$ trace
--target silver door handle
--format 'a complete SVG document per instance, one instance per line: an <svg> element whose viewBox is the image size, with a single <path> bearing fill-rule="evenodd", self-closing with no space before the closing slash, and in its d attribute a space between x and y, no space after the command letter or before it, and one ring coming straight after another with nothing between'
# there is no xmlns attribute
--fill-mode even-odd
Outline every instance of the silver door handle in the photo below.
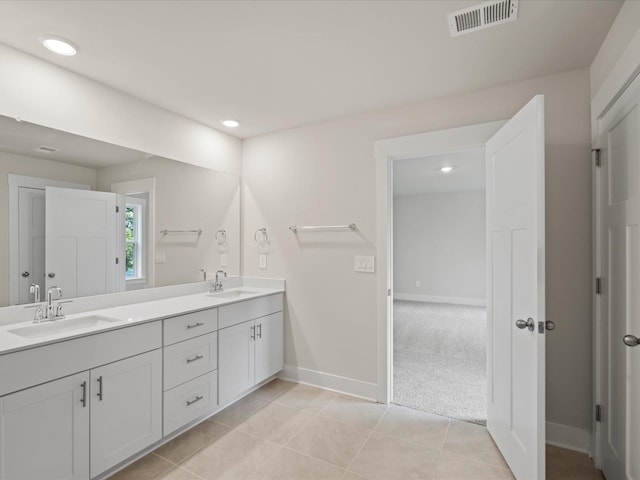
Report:
<svg viewBox="0 0 640 480"><path fill-rule="evenodd" d="M554 322L550 320L547 320L545 323L545 329L549 331L553 331L555 328L556 327Z"/></svg>
<svg viewBox="0 0 640 480"><path fill-rule="evenodd" d="M98 391L97 396L101 402L103 399L103 378L101 375L97 380L99 387Z"/></svg>
<svg viewBox="0 0 640 480"><path fill-rule="evenodd" d="M533 319L529 317L526 321L522 319L520 319L516 320L516 327L520 329L524 329L526 328L530 331L534 331L535 327L535 323Z"/></svg>
<svg viewBox="0 0 640 480"><path fill-rule="evenodd" d="M83 408L86 407L87 397L86 398L87 390L87 382L85 381L81 383L82 393L81 401Z"/></svg>
<svg viewBox="0 0 640 480"><path fill-rule="evenodd" d="M633 335L629 334L624 336L623 341L626 346L633 347L638 346L640 343L640 339Z"/></svg>

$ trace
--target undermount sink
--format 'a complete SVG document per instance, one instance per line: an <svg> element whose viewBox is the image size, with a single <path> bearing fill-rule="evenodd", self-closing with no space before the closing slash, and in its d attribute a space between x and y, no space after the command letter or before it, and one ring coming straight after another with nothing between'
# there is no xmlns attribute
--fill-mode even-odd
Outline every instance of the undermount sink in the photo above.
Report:
<svg viewBox="0 0 640 480"><path fill-rule="evenodd" d="M251 295L259 292L254 290L240 289L224 291L212 292L208 294L213 297L224 298L236 298L245 295Z"/></svg>
<svg viewBox="0 0 640 480"><path fill-rule="evenodd" d="M97 315L68 319L49 321L13 329L8 330L8 332L25 338L37 338L69 332L97 326L105 326L121 320Z"/></svg>

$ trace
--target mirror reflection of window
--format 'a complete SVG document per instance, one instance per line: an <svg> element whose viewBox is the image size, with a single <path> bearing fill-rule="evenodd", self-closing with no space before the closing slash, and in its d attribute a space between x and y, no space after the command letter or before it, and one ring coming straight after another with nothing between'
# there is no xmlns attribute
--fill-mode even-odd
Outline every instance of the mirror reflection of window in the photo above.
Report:
<svg viewBox="0 0 640 480"><path fill-rule="evenodd" d="M124 217L125 227L125 276L127 284L127 290L138 288L143 288L146 283L147 275L145 261L147 254L146 250L147 220L147 207L146 194L126 196L125 213Z"/></svg>

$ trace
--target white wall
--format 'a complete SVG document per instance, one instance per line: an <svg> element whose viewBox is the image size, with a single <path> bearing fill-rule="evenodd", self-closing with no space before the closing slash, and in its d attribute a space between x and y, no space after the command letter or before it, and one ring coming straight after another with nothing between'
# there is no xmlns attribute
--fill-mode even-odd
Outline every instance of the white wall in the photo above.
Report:
<svg viewBox="0 0 640 480"><path fill-rule="evenodd" d="M590 67L591 96L594 96L633 37L640 29L640 1L634 0L626 0L622 6L595 58Z"/></svg>
<svg viewBox="0 0 640 480"><path fill-rule="evenodd" d="M0 115L21 119L37 124L157 155L238 175L241 173L241 140L123 93L99 83L4 45L0 45L0 63L2 70L0 77Z"/></svg>
<svg viewBox="0 0 640 480"><path fill-rule="evenodd" d="M8 174L13 174L45 178L89 185L94 189L96 185L96 170L88 168L26 156L8 153L0 151L0 232L0 273L0 306L9 305L9 207Z"/></svg>
<svg viewBox="0 0 640 480"><path fill-rule="evenodd" d="M393 202L394 298L480 305L486 304L485 294L486 248L485 191L468 191L394 196ZM416 287L416 280L421 281L421 287Z"/></svg>
<svg viewBox="0 0 640 480"><path fill-rule="evenodd" d="M377 381L376 275L353 272L353 255L376 255L376 192L374 146L376 140L510 118L536 94L545 94L547 174L547 318L556 321L557 329L547 342L547 417L549 421L590 430L591 426L591 270L591 162L590 157L589 74L583 69L503 86L315 124L246 140L243 147L244 199L243 270L244 275L282 277L287 279L285 363L296 368L315 370L375 385ZM291 234L287 226L294 224L332 224L357 222L359 232ZM252 233L260 226L268 227L273 241L267 270L260 270Z"/></svg>

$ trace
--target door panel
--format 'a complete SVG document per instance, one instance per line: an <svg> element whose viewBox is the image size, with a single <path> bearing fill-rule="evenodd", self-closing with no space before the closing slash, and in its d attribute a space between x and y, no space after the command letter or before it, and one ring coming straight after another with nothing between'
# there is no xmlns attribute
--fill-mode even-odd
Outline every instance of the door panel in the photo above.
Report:
<svg viewBox="0 0 640 480"><path fill-rule="evenodd" d="M88 385L88 371L34 387L0 398L0 480L88 480L89 476L89 412L88 403L81 401Z"/></svg>
<svg viewBox="0 0 640 480"><path fill-rule="evenodd" d="M91 370L91 478L96 476L160 439L162 432L162 353L159 349Z"/></svg>
<svg viewBox="0 0 640 480"><path fill-rule="evenodd" d="M601 168L597 169L596 178L598 188L599 210L597 242L598 274L602 276L604 288L596 303L600 319L599 331L601 354L601 386L599 402L603 412L599 433L603 470L608 480L636 479L640 477L640 357L640 348L627 347L621 339L628 334L640 336L640 201L640 79L636 79L599 122L599 144L601 148Z"/></svg>
<svg viewBox="0 0 640 480"><path fill-rule="evenodd" d="M255 383L259 383L283 369L284 335L283 312L279 312L260 318L256 320L256 330L257 328L255 347Z"/></svg>
<svg viewBox="0 0 640 480"><path fill-rule="evenodd" d="M47 288L54 285L61 287L66 298L115 292L118 288L116 257L123 256L117 254L116 194L111 193L46 187L46 258ZM55 274L54 278L49 278L48 274Z"/></svg>
<svg viewBox="0 0 640 480"><path fill-rule="evenodd" d="M219 347L218 367L219 389L219 405L226 405L237 398L239 394L246 390L255 384L255 321L250 321L222 329L218 331Z"/></svg>
<svg viewBox="0 0 640 480"><path fill-rule="evenodd" d="M487 177L488 293L488 414L487 427L517 479L545 479L545 439L544 330L539 334L538 325L545 322L545 269L544 218L544 96L536 96L501 129L486 145ZM529 320L533 320L533 331L516 327L516 320Z"/></svg>
<svg viewBox="0 0 640 480"><path fill-rule="evenodd" d="M45 233L45 193L43 189L19 187L18 191L20 216L19 223L19 303L34 303L34 295L29 293L29 287L32 282L38 284L42 295L45 285L44 277ZM29 272L29 277L23 277L21 272Z"/></svg>

